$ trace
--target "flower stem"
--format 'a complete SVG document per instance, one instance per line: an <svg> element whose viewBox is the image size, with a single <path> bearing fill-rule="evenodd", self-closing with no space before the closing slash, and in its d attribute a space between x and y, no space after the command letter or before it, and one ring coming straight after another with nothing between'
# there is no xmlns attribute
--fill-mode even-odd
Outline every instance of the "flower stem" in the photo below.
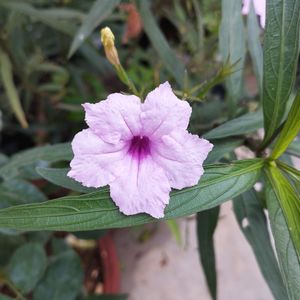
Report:
<svg viewBox="0 0 300 300"><path fill-rule="evenodd" d="M139 94L132 80L130 79L125 70L122 66L121 64L117 65L116 64L115 68L118 76L123 83L128 86L128 87L135 95L139 96Z"/></svg>

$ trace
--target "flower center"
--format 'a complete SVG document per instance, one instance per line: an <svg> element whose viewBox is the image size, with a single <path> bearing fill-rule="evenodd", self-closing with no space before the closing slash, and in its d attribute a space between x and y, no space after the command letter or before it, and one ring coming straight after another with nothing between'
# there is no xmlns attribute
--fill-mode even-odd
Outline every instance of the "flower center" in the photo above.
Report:
<svg viewBox="0 0 300 300"><path fill-rule="evenodd" d="M129 153L135 158L141 159L150 154L150 141L148 137L146 136L134 136L130 142L130 144Z"/></svg>

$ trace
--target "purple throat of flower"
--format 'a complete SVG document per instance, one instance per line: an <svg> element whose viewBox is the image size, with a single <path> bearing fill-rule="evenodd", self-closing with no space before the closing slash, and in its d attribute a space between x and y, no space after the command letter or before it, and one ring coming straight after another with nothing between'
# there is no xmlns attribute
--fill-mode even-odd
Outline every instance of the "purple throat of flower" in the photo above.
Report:
<svg viewBox="0 0 300 300"><path fill-rule="evenodd" d="M143 159L151 153L151 143L150 139L146 136L139 135L141 136L134 136L130 141L130 145L128 153L135 159L139 160Z"/></svg>

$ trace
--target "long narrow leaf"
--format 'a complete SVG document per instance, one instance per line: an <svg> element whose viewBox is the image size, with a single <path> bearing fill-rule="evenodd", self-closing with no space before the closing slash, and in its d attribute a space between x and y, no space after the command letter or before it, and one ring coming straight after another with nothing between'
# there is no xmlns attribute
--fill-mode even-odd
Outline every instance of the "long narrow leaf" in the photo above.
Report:
<svg viewBox="0 0 300 300"><path fill-rule="evenodd" d="M96 0L92 6L89 12L85 17L83 23L74 37L68 56L70 58L80 46L84 41L93 31L103 21L111 14L114 9L120 2L120 0Z"/></svg>
<svg viewBox="0 0 300 300"><path fill-rule="evenodd" d="M254 72L256 76L259 88L259 91L262 92L263 70L263 52L260 39L260 31L261 31L258 23L258 19L254 9L254 5L252 1L250 7L250 11L248 17L247 27L248 45L251 58L254 68Z"/></svg>
<svg viewBox="0 0 300 300"><path fill-rule="evenodd" d="M200 259L204 272L206 279L207 284L211 295L214 300L217 299L217 276L215 258L214 244L213 237L217 225L219 214L220 208L218 205L217 207L207 210L202 211L197 214L197 230L198 246Z"/></svg>
<svg viewBox="0 0 300 300"><path fill-rule="evenodd" d="M275 299L280 300L287 299L287 295L285 287L282 280L277 260L272 247L267 224L266 217L257 195L253 188L234 199L234 212L240 227L242 231L249 243L254 253L260 269Z"/></svg>
<svg viewBox="0 0 300 300"><path fill-rule="evenodd" d="M273 0L271 1L266 1L267 5L266 31L264 41L264 51L263 90L263 107L264 117L265 135L263 145L267 145L276 130L279 126L284 114L285 107L294 85L296 69L298 64L299 44L300 14L300 1L296 0Z"/></svg>
<svg viewBox="0 0 300 300"><path fill-rule="evenodd" d="M267 171L266 182L266 197L272 231L274 237L276 249L280 265L281 274L286 287L288 295L288 299L299 300L300 290L300 262L295 242L291 235L290 226L286 213L283 208L282 201L285 201L287 206L289 202L293 201L296 199L290 199L288 194L284 195L284 193L278 193L278 188L286 190L286 184L280 182L279 187L272 176L273 171ZM299 201L299 197L296 201Z"/></svg>
<svg viewBox="0 0 300 300"><path fill-rule="evenodd" d="M58 161L68 161L72 159L73 155L70 143L61 143L63 144L58 144L50 146L51 145L39 147L33 149L22 151L15 155L11 157L11 158L7 163L0 167L0 175L3 179L8 180L13 178L19 175L21 168L28 166L39 161L55 162Z"/></svg>
<svg viewBox="0 0 300 300"><path fill-rule="evenodd" d="M98 192L76 196L71 196L49 201L38 205L22 205L0 210L0 228L9 228L29 230L53 230L78 231L122 227L132 226L155 221L155 219L145 214L140 214L133 216L126 216L119 212L118 208L114 204L110 198L107 189ZM231 198L234 197L247 190L256 182L263 164L263 160L259 159L239 161L227 165L221 164L208 166L199 184L193 187L178 191L172 191L171 196L170 203L165 211L165 219L172 219L188 215L217 206Z"/></svg>
<svg viewBox="0 0 300 300"><path fill-rule="evenodd" d="M13 80L12 65L10 60L7 54L1 49L0 50L0 68L1 76L4 88L12 109L18 120L22 126L23 128L27 128L28 126L24 112L22 108L21 103L16 86L15 85Z"/></svg>
<svg viewBox="0 0 300 300"><path fill-rule="evenodd" d="M236 71L230 75L226 81L226 85L228 92L228 102L231 115L235 114L238 99L239 99L242 87L242 80L243 68L245 57L245 41L244 26L241 12L242 0L222 0L222 19L219 34L220 46L220 50L223 62L231 63L231 65L236 64Z"/></svg>
<svg viewBox="0 0 300 300"><path fill-rule="evenodd" d="M213 129L204 135L205 138L210 139L218 139L227 137L240 135L258 130L258 129L263 127L263 118L262 111L260 110L253 113L248 113L242 116L229 121Z"/></svg>
<svg viewBox="0 0 300 300"><path fill-rule="evenodd" d="M184 70L185 68L183 64L180 60L175 54L169 45L158 26L154 17L149 7L149 0L141 0L140 9L141 18L144 26L144 29L152 44L155 49L169 72L173 75L177 83L181 86L183 85Z"/></svg>
<svg viewBox="0 0 300 300"><path fill-rule="evenodd" d="M296 97L291 108L286 121L282 130L281 131L279 136L276 142L270 157L274 159L277 159L286 150L288 146L295 138L300 130L300 92Z"/></svg>

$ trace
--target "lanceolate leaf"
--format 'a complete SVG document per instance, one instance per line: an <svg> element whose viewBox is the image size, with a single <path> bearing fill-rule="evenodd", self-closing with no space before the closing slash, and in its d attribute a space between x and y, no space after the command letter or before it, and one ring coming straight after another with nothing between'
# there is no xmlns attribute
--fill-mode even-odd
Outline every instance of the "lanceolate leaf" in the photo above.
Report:
<svg viewBox="0 0 300 300"><path fill-rule="evenodd" d="M78 29L74 21L74 24L70 22L65 18L60 18L63 9L59 9L54 13L46 9L38 9L28 3L17 1L8 1L0 0L0 5L17 12L26 15L36 21L39 21L52 28L69 36L73 37L76 33ZM98 53L95 48L86 43L81 46L79 50L86 60L90 62L101 74L105 74L111 67L105 58Z"/></svg>
<svg viewBox="0 0 300 300"><path fill-rule="evenodd" d="M257 130L263 127L263 115L261 110L253 113L248 113L242 116L229 121L210 131L204 135L205 138L210 139L218 139L227 137L240 135L252 132Z"/></svg>
<svg viewBox="0 0 300 300"><path fill-rule="evenodd" d="M266 188L267 204L269 212L271 225L275 241L276 248L283 278L288 291L289 299L297 299L300 294L300 284L299 280L300 272L300 233L300 206L299 195L291 183L278 168L270 164L266 169Z"/></svg>
<svg viewBox="0 0 300 300"><path fill-rule="evenodd" d="M261 43L260 38L260 33L261 31L258 23L258 19L254 9L254 8L253 0L250 5L250 11L248 15L247 29L248 43L249 50L250 54L253 64L254 70L257 80L260 93L262 90L263 67L263 55Z"/></svg>
<svg viewBox="0 0 300 300"><path fill-rule="evenodd" d="M287 295L285 287L283 283L278 265L271 243L265 215L255 190L251 189L234 199L234 212L241 229L252 248L259 266L264 277L275 299L280 300L287 299Z"/></svg>
<svg viewBox="0 0 300 300"><path fill-rule="evenodd" d="M276 197L277 201L279 201L280 206L282 209L290 234L292 240L296 251L298 254L298 258L300 258L300 201L299 196L297 192L291 183L285 175L276 167L270 165L266 171L267 177L274 190Z"/></svg>
<svg viewBox="0 0 300 300"><path fill-rule="evenodd" d="M21 103L16 86L15 85L13 79L12 67L11 62L8 56L5 52L0 49L0 71L3 85L8 99L11 107L18 120L22 126L23 128L27 128L28 124L25 117L25 114L22 108Z"/></svg>
<svg viewBox="0 0 300 300"><path fill-rule="evenodd" d="M298 64L299 44L300 14L300 1L296 0L273 0L271 1L266 1L267 9L266 28L264 42L264 60L263 83L263 102L265 134L263 145L265 145L269 142L275 131L279 126L283 116L286 104L294 84L296 69Z"/></svg>
<svg viewBox="0 0 300 300"><path fill-rule="evenodd" d="M69 52L68 57L71 57L74 53L80 46L83 42L93 31L96 27L100 25L101 22L111 14L113 10L120 2L120 0L96 0L89 11L88 15L86 15L82 24L74 38Z"/></svg>
<svg viewBox="0 0 300 300"><path fill-rule="evenodd" d="M213 299L217 299L217 275L215 261L215 255L213 237L218 220L220 208L220 205L211 209L202 211L197 214L197 230L198 246L201 263L204 271L208 287L211 295Z"/></svg>
<svg viewBox="0 0 300 300"><path fill-rule="evenodd" d="M222 0L222 20L220 29L219 33L220 47L223 63L228 61L231 65L236 63L236 71L229 76L226 82L228 93L229 108L232 115L234 114L237 106L236 105L241 93L243 68L245 56L245 39L244 26L241 12L242 0Z"/></svg>
<svg viewBox="0 0 300 300"><path fill-rule="evenodd" d="M16 155L12 156L8 163L7 163L0 168L0 176L6 180L11 179L19 175L19 170L23 167L27 166L39 161L55 162L58 161L71 160L73 156L70 143L61 143L63 144L58 144L51 146L44 146L20 152Z"/></svg>
<svg viewBox="0 0 300 300"><path fill-rule="evenodd" d="M77 231L131 226L156 221L153 218L145 214L140 214L133 216L126 216L121 214L110 198L108 191L105 189L98 192L77 196L71 196L49 201L38 205L22 205L0 210L0 227L30 230L54 230ZM172 191L171 196L170 203L165 211L165 219L170 219L185 216L207 209L214 207L239 194L247 190L256 182L263 164L263 160L259 159L239 161L228 164L221 164L208 166L199 184L193 187L178 191Z"/></svg>
<svg viewBox="0 0 300 300"><path fill-rule="evenodd" d="M286 121L282 130L277 140L273 149L273 151L270 157L274 159L276 159L285 151L288 146L294 139L297 135L300 130L300 92L296 97L291 108Z"/></svg>
<svg viewBox="0 0 300 300"><path fill-rule="evenodd" d="M150 9L148 0L141 0L140 9L140 13L141 17L144 27L144 29L152 44L155 49L168 70L174 77L177 83L182 87L183 81L183 77L185 68L183 64L180 60L175 54L169 45L167 41L160 30L152 13Z"/></svg>

